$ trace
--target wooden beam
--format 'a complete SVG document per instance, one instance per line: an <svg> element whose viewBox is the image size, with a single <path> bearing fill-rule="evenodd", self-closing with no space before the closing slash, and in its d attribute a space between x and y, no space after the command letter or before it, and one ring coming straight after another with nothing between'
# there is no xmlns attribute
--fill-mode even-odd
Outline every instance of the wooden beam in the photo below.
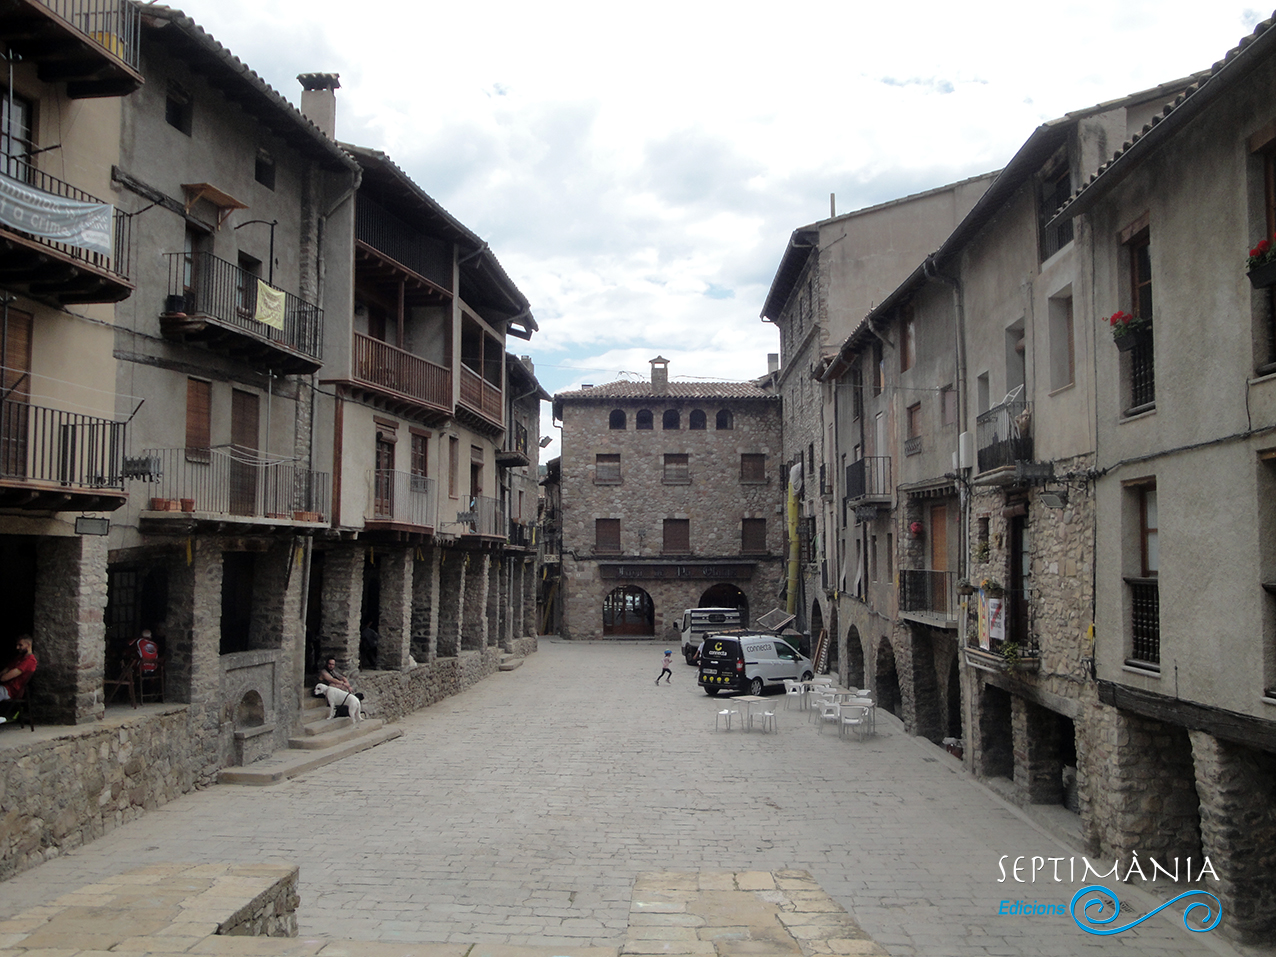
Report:
<svg viewBox="0 0 1276 957"><path fill-rule="evenodd" d="M1263 719L1208 705L1204 705L1130 687L1101 679L1098 683L1099 699L1104 704L1190 730L1203 731L1216 737L1249 747L1254 747L1276 754L1276 721Z"/></svg>

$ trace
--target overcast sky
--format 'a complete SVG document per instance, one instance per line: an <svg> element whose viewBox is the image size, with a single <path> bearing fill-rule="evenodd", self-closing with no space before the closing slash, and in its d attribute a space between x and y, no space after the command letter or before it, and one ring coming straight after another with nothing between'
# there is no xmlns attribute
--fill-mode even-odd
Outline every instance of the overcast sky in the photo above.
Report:
<svg viewBox="0 0 1276 957"><path fill-rule="evenodd" d="M422 3L418 0L189 0L179 6L295 104L299 99L298 72L339 72L338 139L384 150L450 212L485 239L529 300L541 331L510 349L532 355L540 381L551 392L650 371L646 360L663 353L673 378L746 380L766 372L766 354L779 349L774 327L758 320L764 297L792 229L828 216L831 192L840 214L1002 167L1041 121L1209 67L1273 10L1228 0L1107 0L1103 2L803 2L783 11L776 3L649 0L642 4L559 2Z"/></svg>

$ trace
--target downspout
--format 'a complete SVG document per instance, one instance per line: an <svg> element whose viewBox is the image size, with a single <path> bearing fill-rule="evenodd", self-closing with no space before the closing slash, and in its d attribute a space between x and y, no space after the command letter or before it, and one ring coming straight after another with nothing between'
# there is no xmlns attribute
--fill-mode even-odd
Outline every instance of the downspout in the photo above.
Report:
<svg viewBox="0 0 1276 957"><path fill-rule="evenodd" d="M933 254L923 261L923 273L927 279L944 283L952 287L955 318L955 349L957 361L956 382L958 405L958 421L963 428L967 422L968 391L966 387L967 362L965 342L965 327L963 287L960 280L939 273ZM961 514L961 522L959 530L959 561L958 578L967 576L970 500L965 484L961 481L964 472L961 461L960 437L964 430L959 427L957 455L958 467L955 471L958 480Z"/></svg>
<svg viewBox="0 0 1276 957"><path fill-rule="evenodd" d="M796 615L799 574L798 505L798 496L803 480L801 463L797 463L790 468L787 504L787 520L789 539L789 552L786 594L786 613Z"/></svg>

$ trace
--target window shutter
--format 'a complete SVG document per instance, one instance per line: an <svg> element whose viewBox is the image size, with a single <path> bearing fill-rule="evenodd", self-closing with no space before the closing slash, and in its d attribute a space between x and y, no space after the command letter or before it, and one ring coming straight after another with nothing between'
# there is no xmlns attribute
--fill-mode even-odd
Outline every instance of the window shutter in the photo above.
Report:
<svg viewBox="0 0 1276 957"><path fill-rule="evenodd" d="M667 553L690 553L689 528L689 519L665 519L663 525L663 551Z"/></svg>
<svg viewBox="0 0 1276 957"><path fill-rule="evenodd" d="M595 547L595 552L617 554L621 552L620 531L620 519L595 519L596 536Z"/></svg>
<svg viewBox="0 0 1276 957"><path fill-rule="evenodd" d="M210 461L211 431L211 382L188 378L188 384L186 406L186 437L185 442L187 461L206 463Z"/></svg>
<svg viewBox="0 0 1276 957"><path fill-rule="evenodd" d="M747 554L758 554L766 552L766 518L744 518L742 522L742 537L741 552Z"/></svg>

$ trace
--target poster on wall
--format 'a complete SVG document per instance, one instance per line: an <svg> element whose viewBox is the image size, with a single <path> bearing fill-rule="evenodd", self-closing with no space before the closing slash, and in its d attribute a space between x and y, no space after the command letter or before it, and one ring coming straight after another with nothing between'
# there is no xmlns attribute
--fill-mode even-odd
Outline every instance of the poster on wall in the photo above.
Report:
<svg viewBox="0 0 1276 957"><path fill-rule="evenodd" d="M991 640L1004 641L1005 637L1004 610L1004 603L1002 598L991 598L982 589L979 596L978 613L979 647L986 651L991 649Z"/></svg>

